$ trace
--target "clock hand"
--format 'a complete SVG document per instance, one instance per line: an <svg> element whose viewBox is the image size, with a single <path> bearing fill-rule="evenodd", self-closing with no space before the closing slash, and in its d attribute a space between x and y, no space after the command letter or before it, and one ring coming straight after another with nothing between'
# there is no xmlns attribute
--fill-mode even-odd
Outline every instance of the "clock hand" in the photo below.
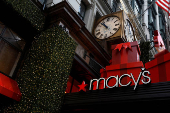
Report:
<svg viewBox="0 0 170 113"><path fill-rule="evenodd" d="M104 22L100 24L102 25L108 29L108 25L107 27Z"/></svg>
<svg viewBox="0 0 170 113"><path fill-rule="evenodd" d="M106 25L104 24L109 31L111 29Z"/></svg>

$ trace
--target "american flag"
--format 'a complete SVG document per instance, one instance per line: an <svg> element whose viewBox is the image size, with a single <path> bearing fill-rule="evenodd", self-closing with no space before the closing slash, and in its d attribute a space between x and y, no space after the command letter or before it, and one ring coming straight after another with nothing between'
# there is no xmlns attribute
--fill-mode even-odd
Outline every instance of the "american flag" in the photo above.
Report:
<svg viewBox="0 0 170 113"><path fill-rule="evenodd" d="M166 11L169 15L170 18L170 0L159 0L155 2L157 3L156 4L161 8Z"/></svg>

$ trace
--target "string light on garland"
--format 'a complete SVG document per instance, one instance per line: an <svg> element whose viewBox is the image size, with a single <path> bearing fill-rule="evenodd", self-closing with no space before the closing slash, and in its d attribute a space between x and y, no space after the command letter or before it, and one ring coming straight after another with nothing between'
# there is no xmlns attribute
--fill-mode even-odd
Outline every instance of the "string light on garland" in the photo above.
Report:
<svg viewBox="0 0 170 113"><path fill-rule="evenodd" d="M33 27L37 29L39 31L41 31L43 28L45 20L45 16L42 14L41 10L36 7L30 0L3 0L6 4L11 5L14 9L15 10L21 15L25 18L31 23Z"/></svg>
<svg viewBox="0 0 170 113"><path fill-rule="evenodd" d="M32 46L30 49L21 72L18 78L18 83L22 94L22 98L21 101L13 106L8 107L5 112L56 112L61 109L62 100L63 96L64 96L67 84L67 82L70 72L72 64L74 53L75 55L75 49L77 45L73 40L71 37L60 28L59 27L55 27L42 32L40 36L35 38L35 40L32 44Z"/></svg>

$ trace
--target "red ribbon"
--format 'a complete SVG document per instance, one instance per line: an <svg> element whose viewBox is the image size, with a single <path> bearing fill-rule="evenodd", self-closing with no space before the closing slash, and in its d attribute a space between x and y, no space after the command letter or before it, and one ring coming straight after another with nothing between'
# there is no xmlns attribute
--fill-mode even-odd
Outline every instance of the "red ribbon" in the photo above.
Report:
<svg viewBox="0 0 170 113"><path fill-rule="evenodd" d="M127 48L131 49L131 45L130 42L125 43L117 44L116 48L114 50L118 49L120 51L122 48L123 46L126 50Z"/></svg>

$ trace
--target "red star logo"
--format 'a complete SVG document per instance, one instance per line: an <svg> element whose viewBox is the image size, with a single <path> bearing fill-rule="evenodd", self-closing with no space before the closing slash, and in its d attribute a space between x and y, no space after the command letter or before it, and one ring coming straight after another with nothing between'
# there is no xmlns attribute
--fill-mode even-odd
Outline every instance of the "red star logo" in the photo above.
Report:
<svg viewBox="0 0 170 113"><path fill-rule="evenodd" d="M79 89L79 91L83 90L85 92L86 91L85 86L86 88L87 84L86 85L84 80L81 85L78 85Z"/></svg>

